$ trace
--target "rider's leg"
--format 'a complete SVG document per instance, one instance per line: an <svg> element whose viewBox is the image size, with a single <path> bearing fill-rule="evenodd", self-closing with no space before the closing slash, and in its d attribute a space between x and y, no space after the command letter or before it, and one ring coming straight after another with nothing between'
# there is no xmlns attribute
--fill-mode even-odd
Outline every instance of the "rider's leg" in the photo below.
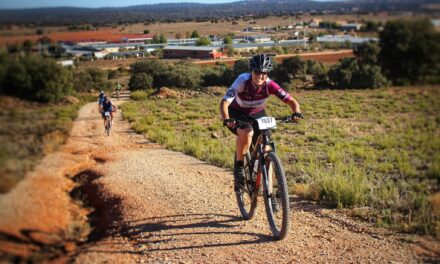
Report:
<svg viewBox="0 0 440 264"><path fill-rule="evenodd" d="M238 128L237 131L236 152L237 161L242 161L244 160L244 156L247 152L252 142L253 131L254 130L250 127L246 128Z"/></svg>

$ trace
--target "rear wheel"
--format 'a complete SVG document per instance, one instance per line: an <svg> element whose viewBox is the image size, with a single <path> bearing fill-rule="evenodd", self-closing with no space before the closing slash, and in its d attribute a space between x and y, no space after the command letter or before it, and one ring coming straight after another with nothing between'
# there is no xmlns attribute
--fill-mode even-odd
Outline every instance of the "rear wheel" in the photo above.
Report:
<svg viewBox="0 0 440 264"><path fill-rule="evenodd" d="M106 125L106 131L108 137L110 135L111 125L111 121L110 117L106 117L106 122L107 120Z"/></svg>
<svg viewBox="0 0 440 264"><path fill-rule="evenodd" d="M250 161L251 159L249 153L247 153L244 158L245 182L245 188L235 189L236 197L239 209L242 216L245 220L249 220L253 218L255 214L256 210L257 202L257 195L253 192L254 185L251 178L252 176L252 169L250 165ZM234 176L234 181L236 180ZM237 184L234 185L237 186Z"/></svg>
<svg viewBox="0 0 440 264"><path fill-rule="evenodd" d="M269 181L269 189L265 184L264 197L266 212L270 227L275 239L280 240L285 239L289 231L290 221L290 203L288 195L288 189L285 174L280 161L276 154L270 151L265 158L265 163L267 174Z"/></svg>

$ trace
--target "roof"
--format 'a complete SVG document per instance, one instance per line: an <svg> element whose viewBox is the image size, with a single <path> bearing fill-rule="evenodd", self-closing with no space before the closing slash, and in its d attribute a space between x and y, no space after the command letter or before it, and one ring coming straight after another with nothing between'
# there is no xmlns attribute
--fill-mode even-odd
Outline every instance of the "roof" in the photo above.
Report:
<svg viewBox="0 0 440 264"><path fill-rule="evenodd" d="M181 50L198 51L211 51L221 48L217 46L167 46L162 50Z"/></svg>
<svg viewBox="0 0 440 264"><path fill-rule="evenodd" d="M348 41L352 43L361 43L365 42L374 41L376 42L380 40L377 38L366 38L356 37L349 35L325 35L321 37L317 37L317 41L320 42L344 42Z"/></svg>

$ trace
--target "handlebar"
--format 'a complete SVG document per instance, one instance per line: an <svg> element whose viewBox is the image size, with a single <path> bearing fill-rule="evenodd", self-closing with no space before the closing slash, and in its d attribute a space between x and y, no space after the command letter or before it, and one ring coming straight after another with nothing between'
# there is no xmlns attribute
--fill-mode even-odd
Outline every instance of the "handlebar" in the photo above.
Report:
<svg viewBox="0 0 440 264"><path fill-rule="evenodd" d="M224 120L224 125L226 126L228 122L233 122L235 123L235 127L241 127L249 125L252 125L254 121L246 121L236 120L232 118L228 120ZM286 115L288 116L276 117L275 116L275 120L279 121L282 123L298 123L298 120L293 118L293 116L291 115Z"/></svg>

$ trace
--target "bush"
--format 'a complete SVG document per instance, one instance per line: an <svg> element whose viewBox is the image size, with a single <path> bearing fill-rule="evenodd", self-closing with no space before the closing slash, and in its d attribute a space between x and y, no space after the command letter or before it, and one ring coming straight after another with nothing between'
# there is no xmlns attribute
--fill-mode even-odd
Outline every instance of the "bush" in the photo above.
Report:
<svg viewBox="0 0 440 264"><path fill-rule="evenodd" d="M180 88L195 89L200 87L202 83L202 73L201 68L195 65L185 62L174 65L176 66L169 68L168 79L167 81L169 82L166 86L172 86Z"/></svg>
<svg viewBox="0 0 440 264"><path fill-rule="evenodd" d="M98 68L91 68L84 70L77 70L73 72L73 86L76 92L90 92L93 90L97 91L102 90L106 90L108 91L112 89L112 85L110 81L108 81L108 73L105 71Z"/></svg>
<svg viewBox="0 0 440 264"><path fill-rule="evenodd" d="M45 58L35 55L29 55L25 57L13 57L7 64L2 85L3 87L1 91L4 94L10 95L29 100L44 102L56 102L72 92L72 75L70 71L57 64L54 59Z"/></svg>
<svg viewBox="0 0 440 264"><path fill-rule="evenodd" d="M152 87L153 83L153 77L149 75L146 73L137 73L133 75L132 75L129 81L129 85L128 83L129 88L131 91L140 90L145 90Z"/></svg>
<svg viewBox="0 0 440 264"><path fill-rule="evenodd" d="M239 75L245 72L250 72L249 65L249 60L245 60L244 59L236 61L233 67L233 75L235 78Z"/></svg>
<svg viewBox="0 0 440 264"><path fill-rule="evenodd" d="M138 101L147 99L149 95L150 94L146 91L142 91L139 90L132 92L130 96L134 101Z"/></svg>
<svg viewBox="0 0 440 264"><path fill-rule="evenodd" d="M380 66L373 64L369 64L360 62L355 58L344 58L340 60L340 63L330 70L328 75L330 82L334 85L339 88L355 88L359 89L366 88L377 88L387 86L388 82L386 78L382 75Z"/></svg>
<svg viewBox="0 0 440 264"><path fill-rule="evenodd" d="M395 84L400 85L430 82L435 83L440 82L440 50L440 33L436 31L434 27L429 19L421 19L413 21L400 20L387 22L383 31L379 33L381 50L379 54L379 61L383 69L386 76Z"/></svg>

